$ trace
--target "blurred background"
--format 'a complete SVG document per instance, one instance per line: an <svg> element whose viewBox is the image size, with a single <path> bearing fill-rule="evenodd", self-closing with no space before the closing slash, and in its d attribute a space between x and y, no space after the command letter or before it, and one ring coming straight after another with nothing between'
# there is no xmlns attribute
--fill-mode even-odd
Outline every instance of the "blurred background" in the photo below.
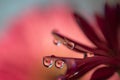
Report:
<svg viewBox="0 0 120 80"><path fill-rule="evenodd" d="M10 18L11 18L17 15L18 15L22 14L20 13L27 9L29 9L34 6L37 5L39 5L40 8L44 9L48 8L53 5L63 4L68 5L75 10L82 12L79 10L84 10L88 12L88 14L90 14L94 13L94 11L102 12L101 11L103 10L103 6L105 2L108 2L113 4L117 2L119 2L119 0L98 0L100 1L92 0L73 0L75 1L71 0L58 0L60 1L56 0L19 0L21 1L17 0L18 1L14 0L9 0L11 1L7 0L0 0L0 26L1 24L0 30L4 27L1 27L6 25L6 21Z"/></svg>
<svg viewBox="0 0 120 80"><path fill-rule="evenodd" d="M71 37L73 39L86 44L94 47L94 45L90 43L78 27L78 26L74 21L73 16L72 18L71 13L72 11L76 11L83 15L92 25L96 25L94 23L94 18L93 18L95 13L103 14L103 10L105 2L107 2L111 5L113 5L119 2L120 2L119 0L0 0L0 39L2 42L2 44L0 48L2 48L1 51L3 50L3 52L7 54L3 55L2 53L2 60L1 65L5 65L4 70L9 71L10 74L16 74L20 75L18 77L24 77L20 79L20 80L55 80L58 75L64 74L66 69L66 64L63 69L58 69L53 66L53 67L49 69L43 66L42 62L42 58L45 56L55 54L53 55L68 57L80 57L84 56L77 53L69 50L63 46L57 47L53 44L53 38L51 34L51 31L55 29L59 30L59 31L67 36ZM25 69L28 69L29 75L27 75L27 77L23 74ZM9 77L10 78L5 80L19 80L19 79L12 79L13 78ZM27 42L23 43L23 38ZM23 71L22 73L19 73L20 70ZM12 65L15 65L15 70ZM4 60L6 62L8 63L4 64ZM82 80L89 80L86 78ZM89 74L87 77L91 74L89 72ZM14 27L18 27L17 29ZM5 38L2 37L6 36L5 37ZM22 70L21 68L22 65Z"/></svg>

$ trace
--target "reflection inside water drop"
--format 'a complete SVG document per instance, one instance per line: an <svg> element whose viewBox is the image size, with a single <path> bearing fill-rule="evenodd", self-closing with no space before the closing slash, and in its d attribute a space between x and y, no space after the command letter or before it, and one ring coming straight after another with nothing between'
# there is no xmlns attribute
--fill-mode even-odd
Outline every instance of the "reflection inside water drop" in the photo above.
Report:
<svg viewBox="0 0 120 80"><path fill-rule="evenodd" d="M55 65L57 68L63 68L64 64L64 61L62 60L56 60Z"/></svg>
<svg viewBox="0 0 120 80"><path fill-rule="evenodd" d="M44 59L43 57L43 62L44 66L50 68L51 66L52 68L53 62L52 58L45 57Z"/></svg>
<svg viewBox="0 0 120 80"><path fill-rule="evenodd" d="M55 39L53 42L55 45L60 46L61 44L61 42L60 41Z"/></svg>

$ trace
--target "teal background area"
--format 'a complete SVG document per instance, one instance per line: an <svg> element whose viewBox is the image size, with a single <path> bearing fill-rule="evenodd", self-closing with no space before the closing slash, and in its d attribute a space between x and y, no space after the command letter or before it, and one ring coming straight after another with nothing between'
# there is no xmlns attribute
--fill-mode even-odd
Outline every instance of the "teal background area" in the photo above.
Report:
<svg viewBox="0 0 120 80"><path fill-rule="evenodd" d="M19 15L25 10L29 8L29 10L32 6L39 5L41 8L46 9L48 6L58 4L66 4L70 5L70 7L79 12L82 10L86 10L84 11L89 12L87 13L91 15L95 12L94 11L102 12L103 8L103 6L106 0L0 0L0 31L4 31L4 30L7 26L9 18L10 19L11 19L16 16ZM120 0L109 0L110 3L111 1L111 3L119 1Z"/></svg>

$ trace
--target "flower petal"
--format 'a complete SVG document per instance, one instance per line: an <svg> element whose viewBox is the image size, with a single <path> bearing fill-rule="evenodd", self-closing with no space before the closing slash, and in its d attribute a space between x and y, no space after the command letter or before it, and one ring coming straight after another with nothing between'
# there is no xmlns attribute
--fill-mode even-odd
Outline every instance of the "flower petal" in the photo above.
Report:
<svg viewBox="0 0 120 80"><path fill-rule="evenodd" d="M114 61L116 60L105 57L101 56L96 56L98 57L85 58L87 59L80 60L76 60L76 65L77 63L76 67L76 71L75 69L71 71L74 71L70 73L70 71L68 71L72 69L69 69L68 69L65 76L67 76L65 77L71 79L69 80L74 80L81 77L89 71L94 68L98 66L99 65L103 64L108 65L114 65L116 68L116 65L120 64Z"/></svg>
<svg viewBox="0 0 120 80"><path fill-rule="evenodd" d="M77 14L77 13L74 13L74 16L78 24L82 30L92 43L95 44L99 48L105 49L105 47L104 47L105 45L104 44L106 43L102 40L96 35L95 31L93 29L90 24L88 24L88 22L84 18L82 18L83 17ZM104 45L104 46L103 45Z"/></svg>
<svg viewBox="0 0 120 80"><path fill-rule="evenodd" d="M111 7L106 4L105 9L105 17L103 18L98 15L96 15L96 19L99 26L104 36L107 41L108 44L107 44L110 49L114 49L113 50L112 52L115 53L119 53L118 50L118 30L120 27L120 5L118 5L114 8Z"/></svg>
<svg viewBox="0 0 120 80"><path fill-rule="evenodd" d="M90 80L106 80L112 76L115 72L115 69L111 67L103 67L98 69L93 73L93 74Z"/></svg>
<svg viewBox="0 0 120 80"><path fill-rule="evenodd" d="M66 40L67 42L71 42L74 43L75 46L74 47L72 50L79 52L85 53L88 52L93 52L94 49L91 48L87 46L77 42L77 41L71 39L55 31L51 32L54 33L52 34L60 38L57 40L60 40L64 45L64 41L66 44ZM65 46L66 46L66 45L65 44Z"/></svg>

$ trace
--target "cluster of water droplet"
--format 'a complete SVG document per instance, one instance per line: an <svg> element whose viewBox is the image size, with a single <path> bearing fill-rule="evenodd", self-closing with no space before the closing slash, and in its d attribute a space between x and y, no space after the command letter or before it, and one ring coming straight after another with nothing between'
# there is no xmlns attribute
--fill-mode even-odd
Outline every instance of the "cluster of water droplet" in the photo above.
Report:
<svg viewBox="0 0 120 80"><path fill-rule="evenodd" d="M51 57L44 57L43 59L43 63L45 67L50 68L52 67L55 62L55 67L60 68L60 69L64 67L64 61L60 59L56 59L56 60Z"/></svg>
<svg viewBox="0 0 120 80"><path fill-rule="evenodd" d="M59 40L55 39L54 41L53 39L53 43L58 46L60 46L62 44L66 46L66 47L70 49L74 49L75 45L74 43L69 41L66 39L65 38L64 42L62 42Z"/></svg>
<svg viewBox="0 0 120 80"><path fill-rule="evenodd" d="M46 58L48 57L44 58L43 57L43 62L44 66L49 68L52 67L53 63L53 60L50 58Z"/></svg>

